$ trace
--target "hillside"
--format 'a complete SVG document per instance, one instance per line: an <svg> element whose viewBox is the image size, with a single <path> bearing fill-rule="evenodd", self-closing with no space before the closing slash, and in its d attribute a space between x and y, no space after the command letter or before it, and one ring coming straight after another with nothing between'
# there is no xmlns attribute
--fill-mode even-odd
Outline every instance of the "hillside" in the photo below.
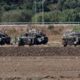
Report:
<svg viewBox="0 0 80 80"><path fill-rule="evenodd" d="M44 9L44 16L42 16L42 10L43 12L42 7L42 0L36 0L36 3L35 0L0 0L0 22L36 22L34 21L38 22L42 22L43 21L42 18L44 18L44 21L47 22L79 22L80 20L80 0L45 0L44 3L44 7L43 5Z"/></svg>

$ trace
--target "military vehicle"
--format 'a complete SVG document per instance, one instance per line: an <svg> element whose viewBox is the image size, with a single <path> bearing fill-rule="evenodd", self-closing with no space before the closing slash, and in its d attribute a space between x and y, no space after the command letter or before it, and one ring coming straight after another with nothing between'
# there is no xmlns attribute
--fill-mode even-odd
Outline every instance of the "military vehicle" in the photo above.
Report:
<svg viewBox="0 0 80 80"><path fill-rule="evenodd" d="M0 45L9 44L10 44L11 39L7 34L0 32Z"/></svg>
<svg viewBox="0 0 80 80"><path fill-rule="evenodd" d="M80 32L67 32L63 34L63 38L61 39L64 41L62 41L65 48L67 45L74 45L75 46L80 45Z"/></svg>
<svg viewBox="0 0 80 80"><path fill-rule="evenodd" d="M48 37L43 33L39 31L36 31L34 28L33 30L29 30L28 33L23 34L21 37L19 37L18 45L20 46L25 45L34 45L47 44L48 40Z"/></svg>

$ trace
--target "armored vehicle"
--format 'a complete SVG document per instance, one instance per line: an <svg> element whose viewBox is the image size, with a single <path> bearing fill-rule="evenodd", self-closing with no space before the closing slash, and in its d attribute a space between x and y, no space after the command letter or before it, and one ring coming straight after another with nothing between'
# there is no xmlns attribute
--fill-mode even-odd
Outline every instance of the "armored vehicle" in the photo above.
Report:
<svg viewBox="0 0 80 80"><path fill-rule="evenodd" d="M7 34L0 32L0 45L9 44L10 44L11 39Z"/></svg>
<svg viewBox="0 0 80 80"><path fill-rule="evenodd" d="M64 47L66 47L68 45L72 45L77 46L75 45L80 45L80 32L67 32L63 34L63 39L62 37Z"/></svg>
<svg viewBox="0 0 80 80"><path fill-rule="evenodd" d="M39 31L36 31L35 29L33 30L29 30L29 32L24 34L20 37L19 38L18 44L19 46L26 45L34 45L47 44L48 40L48 37L43 33Z"/></svg>

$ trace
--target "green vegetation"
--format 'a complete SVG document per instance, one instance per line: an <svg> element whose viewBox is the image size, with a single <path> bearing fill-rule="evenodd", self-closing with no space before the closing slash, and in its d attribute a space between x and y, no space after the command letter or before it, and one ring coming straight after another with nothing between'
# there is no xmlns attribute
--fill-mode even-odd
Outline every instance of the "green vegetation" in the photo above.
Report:
<svg viewBox="0 0 80 80"><path fill-rule="evenodd" d="M36 0L38 2L36 3L35 4L35 0L4 0L0 0L0 22L36 22L34 21L38 22L42 22L42 18L44 18L44 21L47 22L80 22L80 0L45 0L44 5L44 16L42 16L42 5L41 1L43 0ZM35 9L36 5L37 7L35 11Z"/></svg>
<svg viewBox="0 0 80 80"><path fill-rule="evenodd" d="M73 27L73 31L78 32L80 32L80 24L79 26L75 26Z"/></svg>

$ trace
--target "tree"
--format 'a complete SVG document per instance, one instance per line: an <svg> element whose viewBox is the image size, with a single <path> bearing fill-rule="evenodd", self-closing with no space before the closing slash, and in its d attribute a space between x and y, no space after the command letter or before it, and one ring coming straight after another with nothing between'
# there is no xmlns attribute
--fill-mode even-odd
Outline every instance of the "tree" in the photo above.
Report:
<svg viewBox="0 0 80 80"><path fill-rule="evenodd" d="M24 10L11 10L13 11L4 12L3 16L2 17L2 22L29 22L31 20L32 14L31 13L33 12L29 11L27 12Z"/></svg>

